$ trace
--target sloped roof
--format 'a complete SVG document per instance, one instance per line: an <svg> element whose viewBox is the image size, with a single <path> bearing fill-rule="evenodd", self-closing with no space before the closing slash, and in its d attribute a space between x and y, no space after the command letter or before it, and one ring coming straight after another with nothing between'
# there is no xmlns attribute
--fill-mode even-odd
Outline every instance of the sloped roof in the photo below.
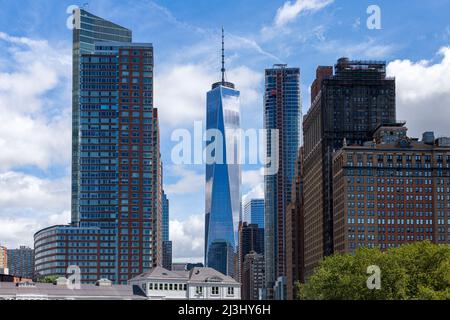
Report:
<svg viewBox="0 0 450 320"><path fill-rule="evenodd" d="M144 299L145 297L144 293L140 290L130 285L121 285L99 286L88 284L82 284L80 289L69 289L67 286L41 283L35 283L33 287L19 287L13 283L0 283L0 297L13 296L34 296L58 299L59 298L77 298L81 299L86 298L93 299L91 298L106 299Z"/></svg>
<svg viewBox="0 0 450 320"><path fill-rule="evenodd" d="M143 280L143 279L162 280L166 279L169 280L177 279L180 280L188 280L188 273L184 272L178 272L170 271L164 268L158 266L158 267L153 268L149 271L131 279L130 281Z"/></svg>
<svg viewBox="0 0 450 320"><path fill-rule="evenodd" d="M236 284L237 282L231 277L225 275L211 268L200 267L196 267L189 271L170 271L165 269L161 267L155 267L149 271L138 276L130 280L131 282L135 281L144 280L182 280L190 282L194 282L198 283L205 282L212 282L225 283Z"/></svg>
<svg viewBox="0 0 450 320"><path fill-rule="evenodd" d="M192 269L190 273L189 280L193 282L215 282L230 283L237 284L236 280L231 277L225 275L212 268L202 268L196 267Z"/></svg>

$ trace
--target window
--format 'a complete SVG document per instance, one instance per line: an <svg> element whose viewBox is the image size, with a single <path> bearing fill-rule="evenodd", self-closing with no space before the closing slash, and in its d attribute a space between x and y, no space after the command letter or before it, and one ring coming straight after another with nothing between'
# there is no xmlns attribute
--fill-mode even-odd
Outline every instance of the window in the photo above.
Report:
<svg viewBox="0 0 450 320"><path fill-rule="evenodd" d="M197 286L196 289L196 294L203 294L203 287L199 286Z"/></svg>
<svg viewBox="0 0 450 320"><path fill-rule="evenodd" d="M234 287L228 287L228 295L234 295Z"/></svg>
<svg viewBox="0 0 450 320"><path fill-rule="evenodd" d="M219 295L219 287L212 287L212 295Z"/></svg>

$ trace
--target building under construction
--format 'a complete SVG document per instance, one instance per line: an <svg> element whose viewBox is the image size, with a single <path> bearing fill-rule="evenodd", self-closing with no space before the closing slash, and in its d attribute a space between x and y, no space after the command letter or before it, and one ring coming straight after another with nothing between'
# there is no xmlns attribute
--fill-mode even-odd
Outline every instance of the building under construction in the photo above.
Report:
<svg viewBox="0 0 450 320"><path fill-rule="evenodd" d="M394 123L396 119L395 88L395 79L386 77L386 63L381 61L352 61L346 58L340 58L334 68L334 75L332 66L318 66L316 78L311 89L311 107L303 122L304 140L304 238L305 243L304 252L305 257L304 264L306 277L312 274L313 270L323 257L333 253L333 198L332 161L333 153L341 148L345 140L348 145L360 145L367 141L372 140L372 135L377 126L384 123Z"/></svg>

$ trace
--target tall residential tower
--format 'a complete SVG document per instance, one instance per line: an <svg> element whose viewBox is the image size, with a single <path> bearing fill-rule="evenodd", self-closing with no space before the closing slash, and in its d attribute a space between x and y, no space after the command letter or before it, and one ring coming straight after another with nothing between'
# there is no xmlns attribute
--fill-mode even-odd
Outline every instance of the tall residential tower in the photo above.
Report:
<svg viewBox="0 0 450 320"><path fill-rule="evenodd" d="M152 267L161 264L162 256L161 222L162 214L162 169L159 146L159 129L157 109L153 107L153 45L145 43L131 43L131 33L125 29L80 10L74 33L74 68L78 73L74 71L73 158L72 195L72 224L68 226L55 226L44 229L35 234L35 269L37 276L66 275L68 266L77 266L81 269L82 281L88 283L103 278L119 283L125 283L131 278L148 270ZM79 45L84 51L76 51Z"/></svg>
<svg viewBox="0 0 450 320"><path fill-rule="evenodd" d="M285 215L287 207L291 200L291 188L295 172L295 163L300 145L301 118L300 73L299 68L289 68L285 65L276 65L271 69L267 69L265 73L264 126L268 132L267 145L267 157L278 160L278 171L274 174L265 174L265 237L266 285L268 298L272 297L272 289L279 278L286 275L285 263L286 241L285 237L286 227L286 219ZM277 146L272 146L272 135L278 131ZM274 150L275 154L270 153Z"/></svg>

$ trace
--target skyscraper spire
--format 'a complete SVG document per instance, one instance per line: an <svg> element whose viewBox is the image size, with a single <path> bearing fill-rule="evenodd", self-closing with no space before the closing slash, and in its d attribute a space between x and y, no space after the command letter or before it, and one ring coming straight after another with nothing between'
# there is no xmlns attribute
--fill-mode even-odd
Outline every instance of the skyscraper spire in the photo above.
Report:
<svg viewBox="0 0 450 320"><path fill-rule="evenodd" d="M225 65L225 55L224 38L224 28L222 25L222 70L221 68L222 76L222 84L226 83L225 82L225 70L226 72Z"/></svg>
<svg viewBox="0 0 450 320"><path fill-rule="evenodd" d="M223 25L222 27L222 65L221 72L222 76L221 80L213 84L212 87L213 89L221 86L226 87L233 89L235 88L234 84L226 81L226 77L225 72L226 74L225 63L225 33Z"/></svg>

